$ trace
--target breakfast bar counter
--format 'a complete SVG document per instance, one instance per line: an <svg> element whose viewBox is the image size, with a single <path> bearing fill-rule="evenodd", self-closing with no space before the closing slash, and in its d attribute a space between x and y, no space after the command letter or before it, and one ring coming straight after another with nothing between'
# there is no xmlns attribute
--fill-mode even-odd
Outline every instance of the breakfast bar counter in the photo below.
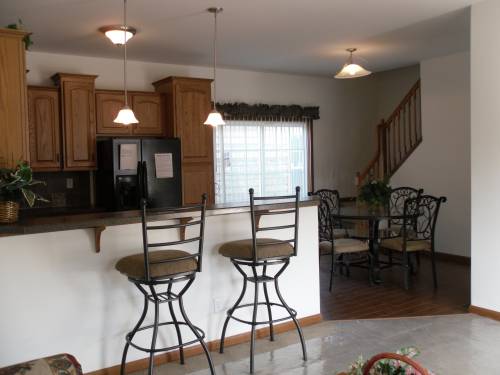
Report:
<svg viewBox="0 0 500 375"><path fill-rule="evenodd" d="M2 302L2 318L0 322L0 334L2 341L10 343L0 349L0 367L60 352L71 352L79 358L85 373L110 368L120 363L125 333L134 325L138 317L137 307L143 300L114 267L119 258L142 251L141 217L139 210L117 212L44 213L21 218L17 224L0 225L0 298ZM241 277L232 265L217 252L222 243L251 237L250 209L246 204L213 205L207 209L204 245L203 268L185 297L185 304L193 320L207 333L206 342L219 340L227 309L233 305L241 290ZM303 325L321 320L319 278L317 200L304 197L299 206L298 255L291 259L289 270L280 277L280 285L283 296L296 311ZM258 210L277 210L290 208L292 203L280 203L266 201L258 206ZM236 323L229 326L226 337L236 336L249 331L248 325ZM262 216L262 224L283 225L290 213L277 218L270 215ZM160 331L160 342L165 345L176 341L175 334L166 328ZM158 222L172 219L159 208L147 216ZM144 358L145 354L131 349L128 360L132 361ZM276 238L288 239L290 233L285 229L276 233ZM251 311L241 311L241 318L250 318ZM170 233L170 240L178 237L180 233ZM149 343L149 338L145 335L138 340ZM268 312L259 310L258 315L263 317ZM37 318L33 319L32 311L37 311ZM186 237L191 234L187 228Z"/></svg>

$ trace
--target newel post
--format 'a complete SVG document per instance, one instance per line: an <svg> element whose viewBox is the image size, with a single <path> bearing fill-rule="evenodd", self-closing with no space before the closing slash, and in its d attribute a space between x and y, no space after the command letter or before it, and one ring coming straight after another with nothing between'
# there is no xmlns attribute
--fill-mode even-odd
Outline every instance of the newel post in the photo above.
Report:
<svg viewBox="0 0 500 375"><path fill-rule="evenodd" d="M388 156L387 147L387 137L386 124L384 119L382 119L380 124L379 125L379 131L380 153L382 160L383 169L383 173L384 179L388 174L388 159L387 154Z"/></svg>

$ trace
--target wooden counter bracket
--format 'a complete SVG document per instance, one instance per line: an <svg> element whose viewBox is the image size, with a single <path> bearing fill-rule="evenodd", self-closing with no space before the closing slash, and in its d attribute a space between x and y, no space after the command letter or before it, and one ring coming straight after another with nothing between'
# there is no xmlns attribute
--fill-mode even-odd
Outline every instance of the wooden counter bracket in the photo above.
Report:
<svg viewBox="0 0 500 375"><path fill-rule="evenodd" d="M96 253L100 253L101 249L101 236L102 232L106 229L106 226L100 226L94 228L95 236L95 249Z"/></svg>
<svg viewBox="0 0 500 375"><path fill-rule="evenodd" d="M187 217L183 218L180 218L179 220L181 225L185 225L186 224L194 218L191 217ZM179 236L180 234L180 240L185 240L185 236L186 228L185 226L181 227L180 226L180 231Z"/></svg>

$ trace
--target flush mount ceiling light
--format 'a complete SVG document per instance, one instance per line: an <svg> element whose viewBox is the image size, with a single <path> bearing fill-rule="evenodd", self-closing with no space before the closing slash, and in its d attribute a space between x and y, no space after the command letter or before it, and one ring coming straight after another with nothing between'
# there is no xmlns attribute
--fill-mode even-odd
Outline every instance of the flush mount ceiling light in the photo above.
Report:
<svg viewBox="0 0 500 375"><path fill-rule="evenodd" d="M139 122L135 116L134 113L128 105L127 92L127 42L123 43L124 59L124 64L123 68L124 76L124 98L125 104L123 108L119 112L113 122L116 123L126 125L135 124ZM126 42L127 24L126 0L124 0L124 24L122 32L123 34L123 38Z"/></svg>
<svg viewBox="0 0 500 375"><path fill-rule="evenodd" d="M370 75L372 73L359 65L354 63L353 58L353 53L358 49L354 48L350 48L345 50L350 53L349 59L344 65L343 67L335 76L336 79L346 79L357 78Z"/></svg>
<svg viewBox="0 0 500 375"><path fill-rule="evenodd" d="M130 26L118 25L111 26L104 26L98 30L105 34L105 36L109 38L113 44L118 45L123 45L135 35L137 31L136 29Z"/></svg>
<svg viewBox="0 0 500 375"><path fill-rule="evenodd" d="M217 15L223 11L223 8L211 7L206 10L214 15L214 29L213 52L213 78L214 82L213 107L212 111L209 114L204 124L209 125L215 127L221 125L225 125L224 121L221 114L217 111L216 106L217 97L216 96L216 84L217 86L216 77L217 49Z"/></svg>

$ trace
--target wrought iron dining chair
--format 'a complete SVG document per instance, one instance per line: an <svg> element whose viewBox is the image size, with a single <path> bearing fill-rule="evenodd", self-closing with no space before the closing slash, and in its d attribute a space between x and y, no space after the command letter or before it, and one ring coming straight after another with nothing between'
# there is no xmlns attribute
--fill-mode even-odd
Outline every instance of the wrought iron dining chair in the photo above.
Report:
<svg viewBox="0 0 500 375"><path fill-rule="evenodd" d="M401 253L402 257L400 262L393 262L393 265L401 266L404 270L404 281L405 289L409 289L411 268L410 263L410 254L424 252L430 253L431 258L434 288L438 288L435 253L435 230L438 216L441 204L447 201L447 197L436 197L428 195L422 195L418 197L407 199L404 205L404 218L401 225L399 235L395 237L383 239L379 247Z"/></svg>
<svg viewBox="0 0 500 375"><path fill-rule="evenodd" d="M333 279L336 267L341 269L346 268L346 275L349 276L351 266L370 268L371 260L368 242L353 238L349 238L347 230L343 229L341 221L333 219L332 214L340 214L340 201L338 191L324 189L308 194L318 196L320 200L318 207L318 224L319 246L319 256L331 255L329 290L331 293L333 286ZM359 259L354 260L351 258L355 253ZM337 235L339 230L344 231L342 236Z"/></svg>

